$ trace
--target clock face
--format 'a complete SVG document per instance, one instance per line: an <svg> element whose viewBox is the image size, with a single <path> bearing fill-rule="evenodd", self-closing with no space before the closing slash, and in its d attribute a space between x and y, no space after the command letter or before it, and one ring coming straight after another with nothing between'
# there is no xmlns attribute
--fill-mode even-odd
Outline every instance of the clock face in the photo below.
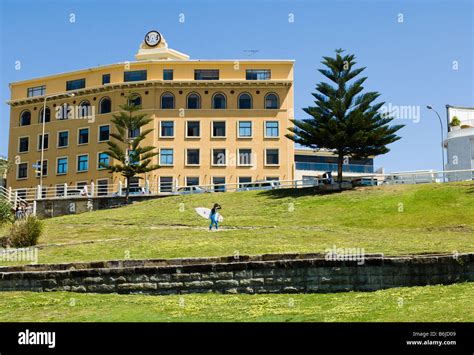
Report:
<svg viewBox="0 0 474 355"><path fill-rule="evenodd" d="M161 34L157 31L153 31L155 30L148 32L145 37L145 43L149 46L153 47L158 45L161 41Z"/></svg>

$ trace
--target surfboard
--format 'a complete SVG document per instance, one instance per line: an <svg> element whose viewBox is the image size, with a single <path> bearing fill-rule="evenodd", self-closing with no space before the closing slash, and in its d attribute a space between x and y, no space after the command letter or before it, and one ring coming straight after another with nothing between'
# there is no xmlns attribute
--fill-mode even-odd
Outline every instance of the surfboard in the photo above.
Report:
<svg viewBox="0 0 474 355"><path fill-rule="evenodd" d="M204 218L209 219L210 213L211 213L211 209L206 208L202 207L197 207L199 208L195 208L195 210L197 213L199 215ZM217 218L218 222L222 222L224 220L223 216L218 213L217 214Z"/></svg>

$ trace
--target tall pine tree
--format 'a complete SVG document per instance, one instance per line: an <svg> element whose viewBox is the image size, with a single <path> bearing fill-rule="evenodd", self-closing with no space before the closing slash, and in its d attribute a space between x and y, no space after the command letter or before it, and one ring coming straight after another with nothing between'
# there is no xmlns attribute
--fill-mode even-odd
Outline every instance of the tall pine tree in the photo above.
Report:
<svg viewBox="0 0 474 355"><path fill-rule="evenodd" d="M316 149L324 148L332 151L337 155L338 169L337 181L341 184L344 158L346 156L356 159L364 159L370 156L380 155L389 152L387 145L401 139L395 133L405 125L388 125L393 119L390 114L379 112L385 102L373 103L381 95L376 92L360 93L365 89L362 85L368 77L356 78L366 67L355 69L355 56L351 54L343 55L343 49L337 49L335 57L323 57L322 64L328 68L318 70L333 83L321 82L315 87L317 92L312 94L315 99L315 105L302 109L312 117L300 120L292 120L294 127L288 128L291 133L285 134L288 138L299 144Z"/></svg>

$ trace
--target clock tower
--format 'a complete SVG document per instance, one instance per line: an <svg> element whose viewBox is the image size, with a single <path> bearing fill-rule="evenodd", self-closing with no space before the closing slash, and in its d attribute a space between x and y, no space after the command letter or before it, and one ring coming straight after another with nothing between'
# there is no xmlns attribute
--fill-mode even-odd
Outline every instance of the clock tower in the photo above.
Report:
<svg viewBox="0 0 474 355"><path fill-rule="evenodd" d="M139 50L135 57L138 60L189 60L189 56L185 54L175 50L168 48L168 45L163 35L159 32L155 30L150 30L152 31L147 32L142 43L141 42Z"/></svg>

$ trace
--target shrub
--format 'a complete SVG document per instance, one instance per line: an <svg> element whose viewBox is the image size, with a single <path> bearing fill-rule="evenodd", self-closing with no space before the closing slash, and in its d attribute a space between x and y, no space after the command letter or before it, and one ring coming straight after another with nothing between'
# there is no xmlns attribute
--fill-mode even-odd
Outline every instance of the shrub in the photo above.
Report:
<svg viewBox="0 0 474 355"><path fill-rule="evenodd" d="M457 116L454 116L451 121L450 126L452 127L456 126L460 126L461 122Z"/></svg>
<svg viewBox="0 0 474 355"><path fill-rule="evenodd" d="M4 200L0 199L0 227L4 225L5 224L13 222L14 217L13 212L9 203Z"/></svg>
<svg viewBox="0 0 474 355"><path fill-rule="evenodd" d="M11 228L9 237L12 247L19 248L29 247L36 245L43 231L44 226L42 221L37 218L33 216L29 216L25 219L15 221Z"/></svg>

